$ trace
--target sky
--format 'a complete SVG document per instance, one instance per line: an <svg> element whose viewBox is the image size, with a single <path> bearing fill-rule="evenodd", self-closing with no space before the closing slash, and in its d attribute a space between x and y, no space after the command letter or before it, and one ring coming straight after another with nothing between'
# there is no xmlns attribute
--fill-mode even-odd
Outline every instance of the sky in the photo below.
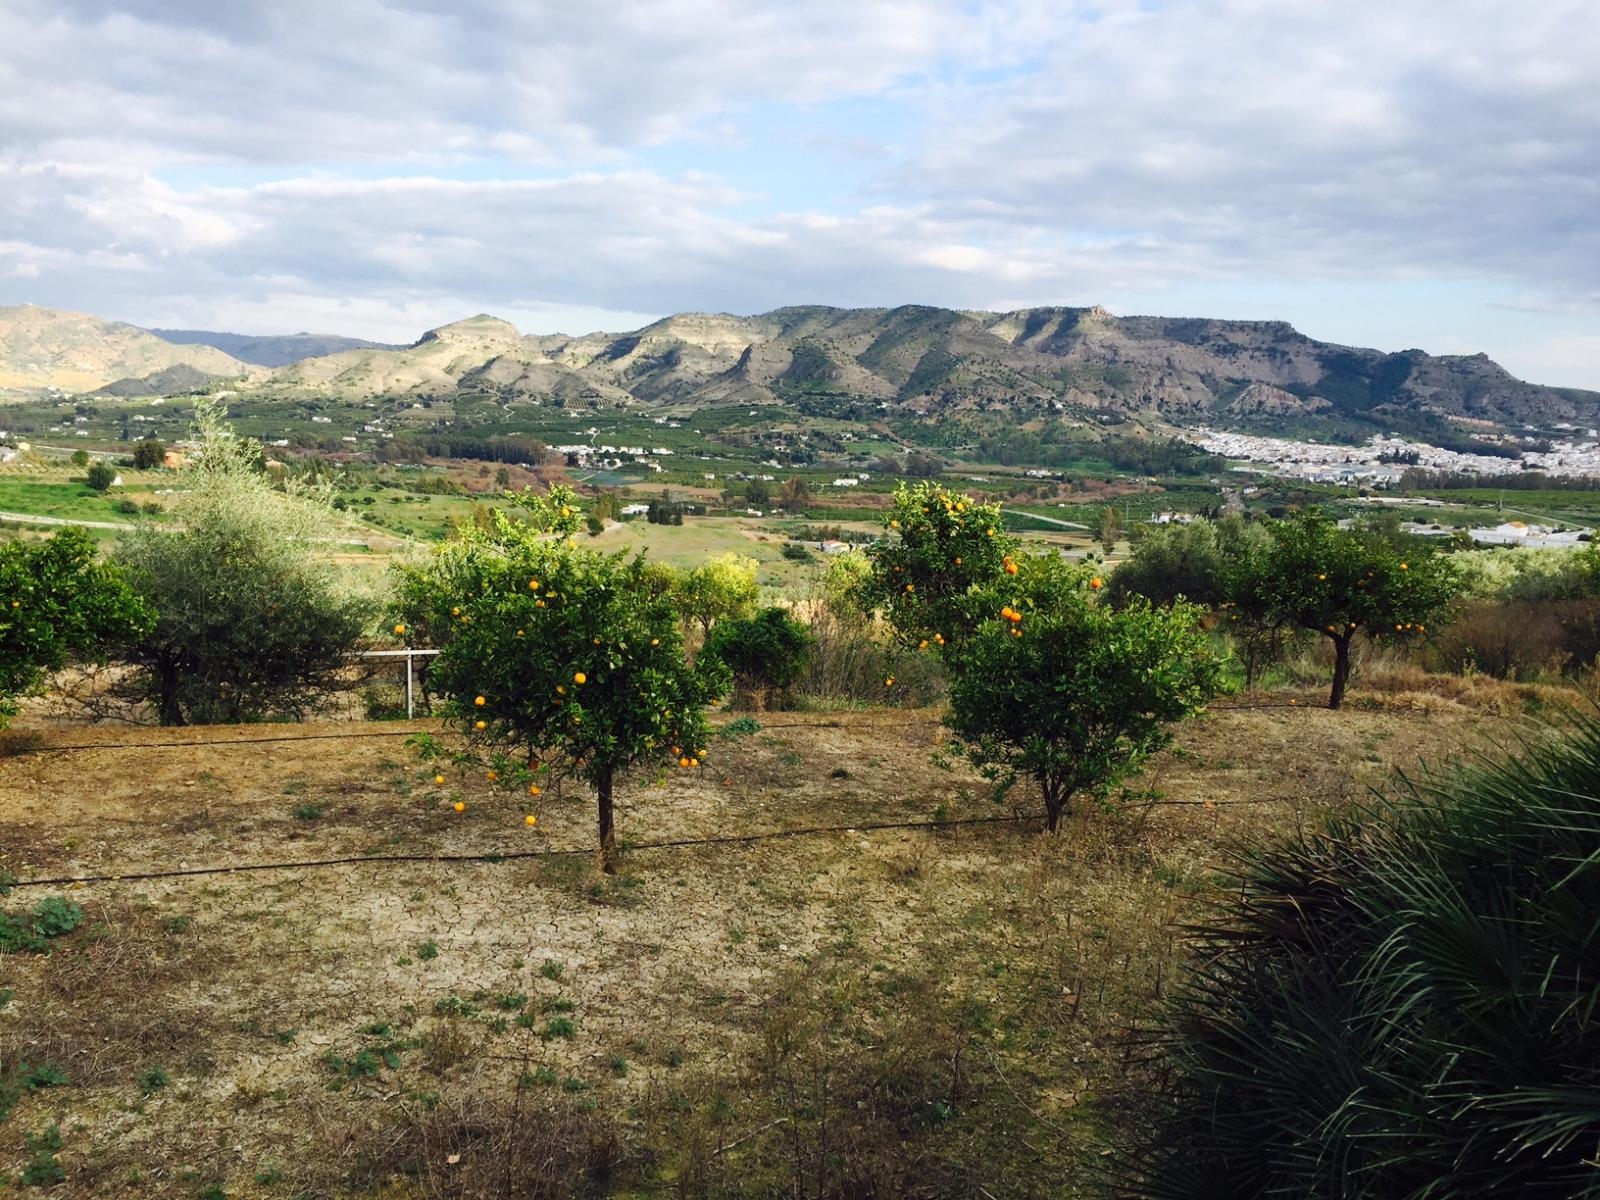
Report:
<svg viewBox="0 0 1600 1200"><path fill-rule="evenodd" d="M757 312L789 304L927 304L974 309L1101 304L1117 313L1288 320L1313 338L1390 350L1488 354L1523 379L1600 390L1600 9L1592 0L872 0L391 0L0 0L0 304L34 303L148 325L271 334L307 330L409 343L431 326L489 311L530 332L626 330L673 311Z"/></svg>

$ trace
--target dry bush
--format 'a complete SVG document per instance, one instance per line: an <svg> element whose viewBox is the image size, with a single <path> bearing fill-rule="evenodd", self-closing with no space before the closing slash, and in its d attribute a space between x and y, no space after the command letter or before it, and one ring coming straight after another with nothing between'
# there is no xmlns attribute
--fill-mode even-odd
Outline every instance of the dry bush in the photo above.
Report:
<svg viewBox="0 0 1600 1200"><path fill-rule="evenodd" d="M599 1112L588 1112L570 1098L534 1090L535 1085L525 1082L512 1097L492 1097L476 1091L451 1094L432 1102L411 1101L402 1106L381 1137L363 1136L364 1151L350 1179L373 1187L398 1174L415 1180L429 1200L538 1200L604 1193L625 1160L622 1132L614 1118Z"/></svg>
<svg viewBox="0 0 1600 1200"><path fill-rule="evenodd" d="M1466 605L1427 647L1423 658L1436 668L1458 674L1478 672L1500 679L1533 680L1559 672L1568 657L1567 637L1555 604L1528 601L1505 603L1475 601Z"/></svg>
<svg viewBox="0 0 1600 1200"><path fill-rule="evenodd" d="M820 702L823 706L898 703L921 707L934 702L944 693L943 669L936 655L901 648L890 641L886 627L852 613L840 613L836 606L820 602L797 607L796 614L806 620L815 643L804 673L792 689L801 706ZM895 679L895 687L886 690L885 680Z"/></svg>

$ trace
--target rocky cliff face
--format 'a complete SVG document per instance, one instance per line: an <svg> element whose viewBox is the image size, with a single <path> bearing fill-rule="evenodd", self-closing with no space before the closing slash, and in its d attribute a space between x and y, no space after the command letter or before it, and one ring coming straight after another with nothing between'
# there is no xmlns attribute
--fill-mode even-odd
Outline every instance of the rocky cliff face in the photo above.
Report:
<svg viewBox="0 0 1600 1200"><path fill-rule="evenodd" d="M304 359L266 373L254 367L252 381L275 389L360 395L473 393L506 399L585 405L687 406L785 403L838 397L933 417L968 410L1133 415L1214 422L1338 418L1370 422L1468 417L1504 424L1600 423L1600 393L1523 384L1485 357L1434 357L1415 350L1394 354L1317 342L1284 323L1113 315L1102 308L1034 308L1005 313L967 312L921 306L886 309L840 309L807 305L751 316L680 314L624 334L522 336L509 322L483 314L430 331L406 349L362 348ZM99 386L122 377L142 377L181 362L214 375L237 375L248 368L206 346L171 346L134 328L35 309L0 309L0 387L10 378L67 387Z"/></svg>

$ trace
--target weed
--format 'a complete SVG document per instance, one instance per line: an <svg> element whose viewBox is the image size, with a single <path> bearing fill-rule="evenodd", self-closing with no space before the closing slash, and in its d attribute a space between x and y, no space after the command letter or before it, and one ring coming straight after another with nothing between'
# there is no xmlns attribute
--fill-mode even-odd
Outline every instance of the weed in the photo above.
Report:
<svg viewBox="0 0 1600 1200"><path fill-rule="evenodd" d="M507 1012L515 1012L521 1010L528 1002L528 995L521 993L502 993L491 998L495 1007Z"/></svg>
<svg viewBox="0 0 1600 1200"><path fill-rule="evenodd" d="M59 1151L63 1148L59 1125L52 1124L40 1133L27 1135L24 1140L30 1157L22 1172L21 1181L26 1186L44 1187L65 1181L66 1173L59 1160Z"/></svg>
<svg viewBox="0 0 1600 1200"><path fill-rule="evenodd" d="M320 819L326 811L326 805L318 803L306 803L295 806L291 811L293 818L299 821L308 822Z"/></svg>
<svg viewBox="0 0 1600 1200"><path fill-rule="evenodd" d="M439 950L436 943L429 941L420 944L416 947L415 952L417 959L425 962L435 959L439 956Z"/></svg>
<svg viewBox="0 0 1600 1200"><path fill-rule="evenodd" d="M629 1072L629 1065L626 1059L619 1055L612 1055L609 1061L610 1067L614 1076L618 1078L623 1078L627 1076Z"/></svg>
<svg viewBox="0 0 1600 1200"><path fill-rule="evenodd" d="M169 1085L171 1081L169 1075L163 1067L156 1065L145 1069L135 1076L135 1080L142 1094L148 1098Z"/></svg>
<svg viewBox="0 0 1600 1200"><path fill-rule="evenodd" d="M577 1027L575 1022L569 1018L563 1017L549 1019L540 1035L545 1040L561 1039L566 1040L575 1040L577 1033Z"/></svg>
<svg viewBox="0 0 1600 1200"><path fill-rule="evenodd" d="M188 931L192 923L192 917L185 915L171 915L160 918L160 924L162 929L169 934L180 935Z"/></svg>
<svg viewBox="0 0 1600 1200"><path fill-rule="evenodd" d="M720 736L731 739L735 739L760 732L761 726L754 718L747 716L742 716L728 723L720 732Z"/></svg>
<svg viewBox="0 0 1600 1200"><path fill-rule="evenodd" d="M585 1081L579 1078L569 1076L561 1079L561 1091L568 1093L578 1093L588 1090L591 1085Z"/></svg>
<svg viewBox="0 0 1600 1200"><path fill-rule="evenodd" d="M22 952L42 952L48 948L48 940L73 932L82 922L85 912L79 904L61 897L47 897L39 902L28 916L0 912L0 954Z"/></svg>
<svg viewBox="0 0 1600 1200"><path fill-rule="evenodd" d="M548 980L556 981L561 978L564 968L564 964L556 960L546 959L539 969L539 975Z"/></svg>

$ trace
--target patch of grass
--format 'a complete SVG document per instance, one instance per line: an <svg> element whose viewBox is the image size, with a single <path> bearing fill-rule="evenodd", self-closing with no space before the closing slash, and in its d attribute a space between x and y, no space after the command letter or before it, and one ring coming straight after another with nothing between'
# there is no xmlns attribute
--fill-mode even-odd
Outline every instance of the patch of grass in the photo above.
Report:
<svg viewBox="0 0 1600 1200"><path fill-rule="evenodd" d="M438 958L440 953L436 943L430 941L419 944L416 948L415 953L417 959L425 962Z"/></svg>
<svg viewBox="0 0 1600 1200"><path fill-rule="evenodd" d="M556 1017L549 1020L540 1034L541 1038L545 1040L574 1040L577 1035L577 1025L572 1019L565 1017Z"/></svg>
<svg viewBox="0 0 1600 1200"><path fill-rule="evenodd" d="M46 1187L66 1181L66 1173L59 1159L59 1153L62 1148L62 1140L59 1125L53 1124L37 1134L26 1135L25 1144L30 1157L21 1174L21 1181L25 1186Z"/></svg>
<svg viewBox="0 0 1600 1200"><path fill-rule="evenodd" d="M563 976L564 964L559 961L547 958L541 965L538 972L541 977L551 981L557 981Z"/></svg>
<svg viewBox="0 0 1600 1200"><path fill-rule="evenodd" d="M326 811L326 805L319 803L304 803L296 806L291 810L293 818L298 821L305 822L315 821L321 818Z"/></svg>

